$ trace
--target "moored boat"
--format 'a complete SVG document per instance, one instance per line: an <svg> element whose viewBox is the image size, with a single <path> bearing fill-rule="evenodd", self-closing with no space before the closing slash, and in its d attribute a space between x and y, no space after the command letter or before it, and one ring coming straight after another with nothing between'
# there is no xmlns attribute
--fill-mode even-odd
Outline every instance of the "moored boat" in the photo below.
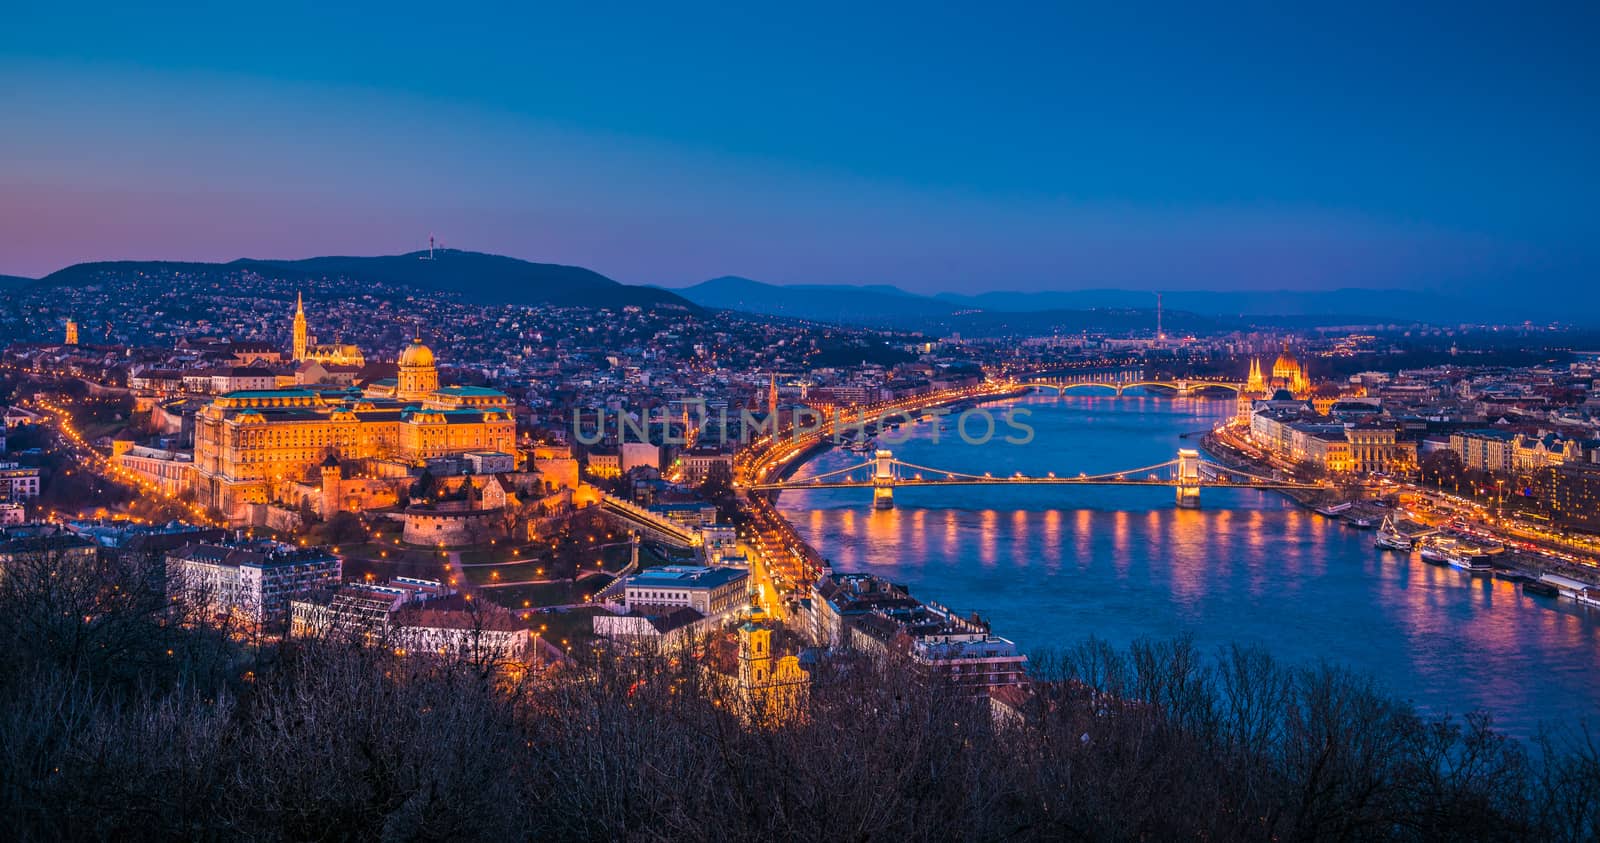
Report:
<svg viewBox="0 0 1600 843"><path fill-rule="evenodd" d="M1360 512L1348 512L1344 514L1344 519L1347 524L1358 529L1371 529L1377 526L1381 521L1381 517L1374 513L1362 511Z"/></svg>
<svg viewBox="0 0 1600 843"><path fill-rule="evenodd" d="M1538 579L1529 579L1522 583L1522 588L1525 593L1547 597L1558 597L1561 591L1554 585Z"/></svg>
<svg viewBox="0 0 1600 843"><path fill-rule="evenodd" d="M1423 560L1434 563L1443 564L1447 562L1447 555L1456 543L1454 539L1442 536L1433 536L1421 541L1420 555Z"/></svg>
<svg viewBox="0 0 1600 843"><path fill-rule="evenodd" d="M1400 530L1393 514L1384 518L1374 539L1374 544L1377 548L1408 552L1413 548L1414 542L1413 538Z"/></svg>
<svg viewBox="0 0 1600 843"><path fill-rule="evenodd" d="M1444 560L1453 567L1476 574L1488 574L1492 572L1489 554L1480 546L1462 541L1458 541L1444 553Z"/></svg>

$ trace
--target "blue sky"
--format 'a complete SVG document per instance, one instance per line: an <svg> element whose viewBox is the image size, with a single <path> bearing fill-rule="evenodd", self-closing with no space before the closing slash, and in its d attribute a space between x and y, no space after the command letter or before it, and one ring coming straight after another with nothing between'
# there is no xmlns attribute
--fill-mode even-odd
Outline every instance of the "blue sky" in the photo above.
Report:
<svg viewBox="0 0 1600 843"><path fill-rule="evenodd" d="M1600 263L1593 199L1597 183L1596 5L1233 5L1225 12L1184 4L1071 9L1062 4L715 6L672 4L543 7L391 4L367 13L282 2L256 8L88 4L10 9L0 41L0 272L36 275L82 259L279 257L410 251L433 233L452 246L588 266L624 281L676 284L732 273L777 282L883 282L923 291L1116 287L1152 289L1390 287L1584 295Z"/></svg>

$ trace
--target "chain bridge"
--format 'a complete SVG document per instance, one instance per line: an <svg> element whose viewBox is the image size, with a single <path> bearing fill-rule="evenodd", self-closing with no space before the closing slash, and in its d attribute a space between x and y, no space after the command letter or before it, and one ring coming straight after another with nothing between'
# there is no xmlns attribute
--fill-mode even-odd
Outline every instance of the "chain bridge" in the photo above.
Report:
<svg viewBox="0 0 1600 843"><path fill-rule="evenodd" d="M1019 472L1006 476L967 473L916 465L896 459L891 450L878 450L872 460L809 477L749 485L750 491L775 491L816 489L871 488L876 508L892 508L894 489L906 487L980 486L995 485L1108 486L1173 487L1178 506L1198 508L1201 488L1246 488L1272 490L1314 490L1327 488L1326 484L1315 484L1259 475L1202 460L1197 450L1183 448L1172 461L1114 472L1060 476L1053 472L1035 476Z"/></svg>

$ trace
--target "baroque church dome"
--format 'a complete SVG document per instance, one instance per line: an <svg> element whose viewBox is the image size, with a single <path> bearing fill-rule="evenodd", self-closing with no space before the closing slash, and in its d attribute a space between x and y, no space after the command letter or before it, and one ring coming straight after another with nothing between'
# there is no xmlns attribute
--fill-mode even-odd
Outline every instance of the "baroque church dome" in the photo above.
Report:
<svg viewBox="0 0 1600 843"><path fill-rule="evenodd" d="M431 367L435 365L435 356L431 349L421 341L421 337L413 338L412 343L403 350L399 357L397 362L400 367Z"/></svg>

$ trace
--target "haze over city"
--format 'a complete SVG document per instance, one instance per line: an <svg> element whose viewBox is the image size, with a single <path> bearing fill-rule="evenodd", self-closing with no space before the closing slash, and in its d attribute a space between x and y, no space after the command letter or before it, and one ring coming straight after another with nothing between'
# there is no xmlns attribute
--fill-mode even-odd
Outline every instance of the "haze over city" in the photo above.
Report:
<svg viewBox="0 0 1600 843"><path fill-rule="evenodd" d="M810 6L775 20L749 8L511 9L495 15L422 3L388 8L383 16L292 2L255 10L30 4L9 11L0 39L0 111L8 115L0 167L0 272L35 277L89 259L221 260L410 252L431 231L451 246L589 267L625 282L683 285L730 273L773 283L892 283L915 292L1116 288L1185 290L1392 288L1575 296L1593 283L1600 239L1587 203L1596 179L1592 4L1549 5L1517 14L1487 6L1352 4L1317 10L1258 4L1221 13L1176 3L1122 10L1015 8L997 16L937 7Z"/></svg>

